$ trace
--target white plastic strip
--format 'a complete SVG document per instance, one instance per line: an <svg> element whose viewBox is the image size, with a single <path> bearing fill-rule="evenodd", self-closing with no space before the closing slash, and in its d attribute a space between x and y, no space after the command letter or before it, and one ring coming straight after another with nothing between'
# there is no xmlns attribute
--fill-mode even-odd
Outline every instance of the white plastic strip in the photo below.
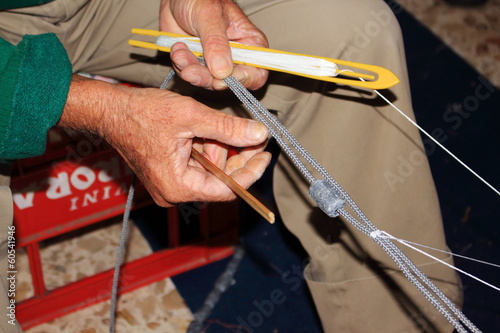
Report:
<svg viewBox="0 0 500 333"><path fill-rule="evenodd" d="M320 76L334 76L338 75L337 71L338 67L335 63L319 58L289 54L275 53L255 50L251 50L236 48L231 48L233 60L277 69L309 75ZM157 36L156 45L171 48L175 43L180 42L185 43L191 51L203 53L202 47L199 38L191 37L186 38L165 36Z"/></svg>

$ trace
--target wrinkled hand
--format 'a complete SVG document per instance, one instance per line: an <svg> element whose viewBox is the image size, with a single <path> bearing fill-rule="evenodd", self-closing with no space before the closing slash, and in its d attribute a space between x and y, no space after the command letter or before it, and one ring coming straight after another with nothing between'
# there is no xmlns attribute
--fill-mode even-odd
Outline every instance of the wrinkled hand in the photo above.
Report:
<svg viewBox="0 0 500 333"><path fill-rule="evenodd" d="M171 58L178 74L186 81L194 85L210 89L223 89L227 86L220 80L232 75L249 89L257 89L264 85L268 75L266 70L240 65L233 65L228 41L232 41L255 46L268 47L268 43L264 34L254 26L233 0L162 0L160 11L160 29L163 31L200 37L207 67L202 66L194 55L189 52L185 44L178 43L173 46L171 52Z"/></svg>
<svg viewBox="0 0 500 333"><path fill-rule="evenodd" d="M137 175L158 205L167 206L177 203L192 201L227 201L235 198L233 192L223 183L190 157L192 147L202 152L214 163L228 174L243 187L247 188L260 178L270 161L270 154L263 151L267 137L267 130L264 125L254 121L231 116L212 109L190 98L178 95L169 91L152 88L130 88L82 78L75 76L71 85L67 103L58 125L98 134L116 149ZM227 158L227 145L244 148L237 155Z"/></svg>

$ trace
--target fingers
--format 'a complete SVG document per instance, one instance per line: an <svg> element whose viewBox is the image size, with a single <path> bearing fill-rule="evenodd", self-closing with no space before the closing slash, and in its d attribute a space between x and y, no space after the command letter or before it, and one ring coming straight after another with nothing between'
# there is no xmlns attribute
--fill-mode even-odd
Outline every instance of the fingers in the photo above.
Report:
<svg viewBox="0 0 500 333"><path fill-rule="evenodd" d="M172 46L170 56L177 74L184 80L193 85L207 89L219 90L222 85L223 88L224 84L217 80L216 81L208 69L199 62L198 58L191 53L185 44L181 43L177 43ZM218 84L218 87L213 85Z"/></svg>
<svg viewBox="0 0 500 333"><path fill-rule="evenodd" d="M189 55L186 47L177 45L172 48L171 57L177 71L181 78L194 85L208 89L220 90L228 88L222 80L232 75L246 87L250 89L258 89L264 85L268 76L267 70L233 64L229 41L233 41L249 45L268 47L267 39L261 31L255 27L237 5L231 0L212 1L208 0L190 1L178 1L170 0L170 5L165 4L162 8L163 17L161 29L167 31L195 35L201 38L206 67L199 65L195 56Z"/></svg>
<svg viewBox="0 0 500 333"><path fill-rule="evenodd" d="M258 68L247 66L239 65L235 67L232 75L241 83L248 89L252 90L256 90L260 88L264 85L267 80L269 71ZM223 89L227 86L223 83ZM215 90L221 90L221 88Z"/></svg>
<svg viewBox="0 0 500 333"><path fill-rule="evenodd" d="M271 160L271 154L268 152L261 152L254 155L244 163L241 167L237 168L228 174L239 184L244 188L248 188L259 179L261 178L265 171ZM234 163L227 163L233 165L234 167Z"/></svg>
<svg viewBox="0 0 500 333"><path fill-rule="evenodd" d="M189 201L221 201L235 199L232 191L223 183L190 158L192 147L206 152L211 159L244 187L248 187L261 176L269 161L266 153L261 153L268 135L267 128L259 122L228 115L202 104L193 99L163 90L151 88L132 88L105 84L110 87L97 106L108 112L107 122L100 126L104 128L99 134L103 136L127 162L157 203L162 206ZM227 146L246 147L235 157L227 158ZM96 87L102 90L103 83Z"/></svg>
<svg viewBox="0 0 500 333"><path fill-rule="evenodd" d="M219 111L214 110L202 105L197 106L204 108L203 112L191 112L191 115L187 115L188 122L184 125L189 127L194 137L209 139L225 144L236 147L242 147L253 146L263 143L268 137L268 131L264 124L254 120L247 119L225 114Z"/></svg>
<svg viewBox="0 0 500 333"><path fill-rule="evenodd" d="M259 179L260 179L271 160L271 154L267 152L264 152L259 149L255 149L249 154L238 154L231 157L226 164L226 168L220 165L218 167L244 188L248 188ZM205 180L203 187L205 189L204 200L219 201L229 200L234 198L234 194L229 188L223 180L219 179L217 175L211 174L211 171L207 171L200 165L198 165L195 170L201 174L206 172L207 174L203 176ZM205 152L204 153L205 156L210 159ZM231 173L227 171L231 169Z"/></svg>
<svg viewBox="0 0 500 333"><path fill-rule="evenodd" d="M210 72L215 79L222 80L231 75L233 71L233 62L228 38L225 34L225 29L223 30L223 34L218 33L217 27L210 25L208 31L201 32L200 35L206 64Z"/></svg>
<svg viewBox="0 0 500 333"><path fill-rule="evenodd" d="M227 33L229 23L227 15L227 5L225 1L217 1L208 6L198 6L195 11L194 16L197 20L196 28L201 40L205 61L210 72L215 79L222 80L228 77L233 72L233 63Z"/></svg>
<svg viewBox="0 0 500 333"><path fill-rule="evenodd" d="M224 170L228 158L229 150L229 146L212 140L205 140L201 150L209 159L213 163L221 169Z"/></svg>
<svg viewBox="0 0 500 333"><path fill-rule="evenodd" d="M267 145L267 141L261 144L241 149L236 153L232 153L230 157L228 158L230 154L230 149L236 149L220 143L210 140L206 140L200 144L198 140L196 144L193 144L193 147L204 154L208 159L227 174L230 174L240 168L244 167L245 163L255 155L263 151Z"/></svg>
<svg viewBox="0 0 500 333"><path fill-rule="evenodd" d="M220 90L226 89L227 85L222 81L214 78L208 68L201 64L196 56L191 53L185 44L181 43L177 43L172 46L170 56L177 74L184 80L193 85L207 89ZM247 88L253 90L259 89L266 82L269 71L253 67L241 65L234 66L234 69L232 75Z"/></svg>

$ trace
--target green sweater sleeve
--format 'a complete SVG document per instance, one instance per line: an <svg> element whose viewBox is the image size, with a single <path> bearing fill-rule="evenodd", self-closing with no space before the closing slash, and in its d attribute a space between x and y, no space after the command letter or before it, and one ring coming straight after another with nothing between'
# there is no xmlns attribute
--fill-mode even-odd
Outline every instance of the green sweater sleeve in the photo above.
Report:
<svg viewBox="0 0 500 333"><path fill-rule="evenodd" d="M54 0L0 0L0 9L9 9L16 8L29 7L44 4L52 1Z"/></svg>
<svg viewBox="0 0 500 333"><path fill-rule="evenodd" d="M21 42L15 46L0 38L0 159L5 161L41 155L45 150L48 129L56 124L61 115L66 101L72 74L72 67L66 52L63 46L54 34L44 34L40 35L25 35Z"/></svg>

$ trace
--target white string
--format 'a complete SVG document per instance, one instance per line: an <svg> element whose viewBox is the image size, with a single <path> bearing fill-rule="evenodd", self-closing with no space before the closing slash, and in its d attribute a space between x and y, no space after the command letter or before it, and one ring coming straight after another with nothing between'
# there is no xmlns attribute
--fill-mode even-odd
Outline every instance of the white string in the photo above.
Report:
<svg viewBox="0 0 500 333"><path fill-rule="evenodd" d="M455 256L459 256L453 253L440 250L429 247L416 243L397 238L384 231L380 230L376 230L370 234L371 239L384 238L394 240L422 254L447 266L486 285L495 290L500 291L500 287L491 284L467 272L452 265L429 254L424 251L417 248L409 244L413 244L419 246L424 247L435 250ZM472 258L461 256L462 257L471 260L481 262ZM486 263L494 266L500 267L500 266L495 264Z"/></svg>
<svg viewBox="0 0 500 333"><path fill-rule="evenodd" d="M245 63L258 65L302 74L318 76L337 76L338 66L334 63L321 58L312 57L303 55L287 54L236 48L231 47L231 51L233 60ZM203 53L202 46L199 38L193 37L181 37L159 36L156 41L156 45L164 47L172 47L175 43L180 42L186 44L191 51L196 52Z"/></svg>
<svg viewBox="0 0 500 333"><path fill-rule="evenodd" d="M424 134L428 137L442 149L458 162L486 185L492 189L498 195L500 195L500 191L495 188L484 179L471 168L457 157L443 145L428 133L412 119L403 112L378 91L374 89L374 92L384 100L397 111L416 127ZM365 81L361 77L360 80Z"/></svg>
<svg viewBox="0 0 500 333"><path fill-rule="evenodd" d="M482 264L492 266L500 269L500 265L498 264L493 263L484 261L477 259L461 255L451 252L442 250L428 246L413 242L406 240L403 241L407 243L418 246L450 255L463 259L468 260Z"/></svg>
<svg viewBox="0 0 500 333"><path fill-rule="evenodd" d="M462 323L473 332L481 332L461 311L439 288L435 283L428 278L394 243L387 239L376 239L375 241L380 245L395 262L408 279L424 296L456 329L459 333L468 333ZM282 137L287 137L287 141L291 143L296 141L278 120L263 106L252 95L246 88L233 77L229 77L224 80L241 101L256 118L264 123L269 128L270 132L280 145L283 151L293 160L295 156L293 149L290 155L288 153L288 142L282 142ZM352 216L344 209L339 209L338 212L349 222L355 227L368 235L377 230L372 223L357 206L351 198L350 200L346 200L354 211L364 223L359 222L356 218ZM344 199L350 198L335 180L302 147L293 145L297 151L310 165L315 167L318 171L323 170L325 179L331 185L341 193L345 193ZM306 166L301 163L296 164L299 170L305 171L304 176L309 173ZM311 157L310 160L305 156Z"/></svg>
<svg viewBox="0 0 500 333"><path fill-rule="evenodd" d="M232 47L231 49L233 60L287 71L304 74L318 76L336 76L342 72L351 70L338 71L338 67L335 63L319 58L303 55L284 54L253 50L241 49ZM379 96L442 149L471 173L494 191L498 195L500 195L500 191L493 186L478 174L426 131L378 91L373 91ZM203 51L200 39L196 37L184 37L158 36L156 40L157 45L171 48L175 43L180 42L185 43L191 51L196 52L203 53ZM358 78L362 81L366 80Z"/></svg>
<svg viewBox="0 0 500 333"><path fill-rule="evenodd" d="M376 230L370 233L368 230L369 235L392 257L408 278L438 310L460 332L466 332L460 322L464 323L473 331L480 332L447 297L443 292L402 253L400 249L388 241L385 241L391 245L383 243L382 239L386 239L389 237L382 237L386 233ZM500 288L492 285L472 275L424 252L389 235L391 237L401 243L428 257L462 273L492 288L500 291ZM434 141L434 139L377 91L374 91L390 105L412 122L411 123L422 131ZM441 147L477 176L475 173L440 144L435 142ZM231 88L230 81L226 81ZM231 89L236 93L239 91ZM435 297L431 292L434 292ZM456 319L453 314L457 316Z"/></svg>

